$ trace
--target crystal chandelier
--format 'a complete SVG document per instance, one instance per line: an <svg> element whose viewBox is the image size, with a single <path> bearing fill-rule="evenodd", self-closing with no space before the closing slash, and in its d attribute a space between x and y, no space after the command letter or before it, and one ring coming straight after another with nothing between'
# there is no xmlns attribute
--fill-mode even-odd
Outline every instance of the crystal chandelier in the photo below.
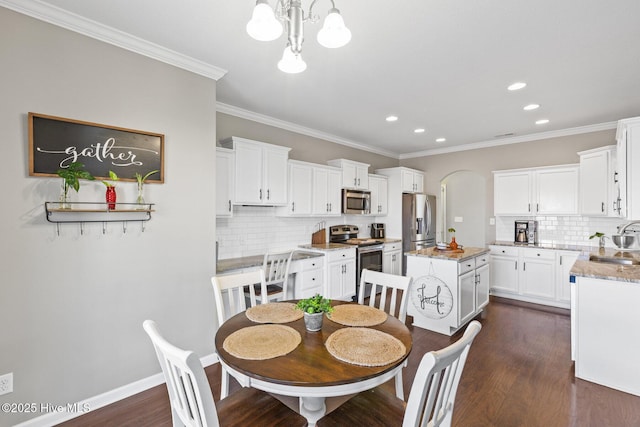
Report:
<svg viewBox="0 0 640 427"><path fill-rule="evenodd" d="M313 14L313 8L317 0L312 1L306 17L302 8L301 0L277 0L275 10L271 8L267 0L257 0L252 17L246 27L248 34L253 38L260 41L269 41L277 39L283 32L283 23L287 26L288 42L284 50L282 59L278 63L278 68L282 71L288 73L298 73L306 70L306 64L302 58L301 53L304 36L304 23L308 21L314 23L319 21L319 16ZM324 25L317 35L317 42L326 48L338 48L347 44L351 39L351 32L345 25L342 17L333 0L329 0L333 3L324 21Z"/></svg>

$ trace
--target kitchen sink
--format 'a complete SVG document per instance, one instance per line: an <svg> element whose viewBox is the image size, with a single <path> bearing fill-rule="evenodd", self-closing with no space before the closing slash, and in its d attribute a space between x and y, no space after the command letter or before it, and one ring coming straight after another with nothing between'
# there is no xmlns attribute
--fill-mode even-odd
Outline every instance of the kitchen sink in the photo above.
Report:
<svg viewBox="0 0 640 427"><path fill-rule="evenodd" d="M589 260L591 261L603 263L609 263L623 265L640 265L640 259L631 257L616 257L610 256L610 257L591 254Z"/></svg>

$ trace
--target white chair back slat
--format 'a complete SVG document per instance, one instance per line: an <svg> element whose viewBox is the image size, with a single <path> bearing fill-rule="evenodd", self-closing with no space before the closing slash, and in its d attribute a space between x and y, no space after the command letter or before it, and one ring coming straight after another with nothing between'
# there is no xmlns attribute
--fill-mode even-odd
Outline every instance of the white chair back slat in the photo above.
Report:
<svg viewBox="0 0 640 427"><path fill-rule="evenodd" d="M435 427L450 427L457 390L471 344L481 329L481 324L475 320L470 323L462 337L456 342L443 349L430 352L424 355L416 372L415 378L408 398L402 427L415 427L421 425L427 425Z"/></svg>
<svg viewBox="0 0 640 427"><path fill-rule="evenodd" d="M160 335L156 323L150 320L146 320L143 325L153 344L167 383L167 387L171 405L174 426L182 425L190 427L219 427L219 422L212 393L203 367L199 359L193 352L180 349L167 341Z"/></svg>

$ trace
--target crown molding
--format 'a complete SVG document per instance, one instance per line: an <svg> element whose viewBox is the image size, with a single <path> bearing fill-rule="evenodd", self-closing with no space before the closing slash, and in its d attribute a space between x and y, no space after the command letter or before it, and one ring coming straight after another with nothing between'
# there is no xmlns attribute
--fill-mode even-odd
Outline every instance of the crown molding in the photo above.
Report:
<svg viewBox="0 0 640 427"><path fill-rule="evenodd" d="M226 74L226 70L166 48L132 35L43 2L38 0L0 0L0 6L34 18L98 40L159 61L194 73L217 81Z"/></svg>
<svg viewBox="0 0 640 427"><path fill-rule="evenodd" d="M441 148L411 153L401 154L398 158L405 159L429 156L491 147L541 140L574 135L594 132L606 130L616 129L618 121L592 125L531 134L520 136L505 138L498 140L485 141L455 146Z"/></svg>
<svg viewBox="0 0 640 427"><path fill-rule="evenodd" d="M310 128L298 125L293 123L250 111L224 103L218 102L216 108L218 112L238 117L271 126L339 144L364 151L396 159L399 159L398 154L390 151L379 149L360 143L342 138L332 134L326 133Z"/></svg>

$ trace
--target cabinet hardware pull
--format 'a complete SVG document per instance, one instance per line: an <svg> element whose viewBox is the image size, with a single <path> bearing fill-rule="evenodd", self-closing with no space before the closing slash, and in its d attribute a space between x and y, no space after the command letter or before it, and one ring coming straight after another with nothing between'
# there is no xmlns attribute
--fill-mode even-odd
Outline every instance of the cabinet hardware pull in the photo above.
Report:
<svg viewBox="0 0 640 427"><path fill-rule="evenodd" d="M604 214L605 208L605 204L603 201L601 204L601 210Z"/></svg>
<svg viewBox="0 0 640 427"><path fill-rule="evenodd" d="M526 262L523 262L523 271L526 271Z"/></svg>
<svg viewBox="0 0 640 427"><path fill-rule="evenodd" d="M354 177L354 186L357 185L357 178Z"/></svg>
<svg viewBox="0 0 640 427"><path fill-rule="evenodd" d="M262 200L262 189L260 189L259 192L259 199Z"/></svg>
<svg viewBox="0 0 640 427"><path fill-rule="evenodd" d="M528 207L528 212L531 212L531 205L529 202Z"/></svg>
<svg viewBox="0 0 640 427"><path fill-rule="evenodd" d="M562 265L563 261L563 256L561 255L559 259L559 264Z"/></svg>
<svg viewBox="0 0 640 427"><path fill-rule="evenodd" d="M292 202L292 210L291 208L292 212L295 212L295 202Z"/></svg>
<svg viewBox="0 0 640 427"><path fill-rule="evenodd" d="M518 261L515 261L515 270L519 269L518 268Z"/></svg>
<svg viewBox="0 0 640 427"><path fill-rule="evenodd" d="M230 213L232 209L232 207L231 200L228 201L228 207Z"/></svg>
<svg viewBox="0 0 640 427"><path fill-rule="evenodd" d="M618 172L614 172L614 183L617 183L618 181Z"/></svg>
<svg viewBox="0 0 640 427"><path fill-rule="evenodd" d="M267 200L270 200L270 191L268 188L267 193Z"/></svg>

